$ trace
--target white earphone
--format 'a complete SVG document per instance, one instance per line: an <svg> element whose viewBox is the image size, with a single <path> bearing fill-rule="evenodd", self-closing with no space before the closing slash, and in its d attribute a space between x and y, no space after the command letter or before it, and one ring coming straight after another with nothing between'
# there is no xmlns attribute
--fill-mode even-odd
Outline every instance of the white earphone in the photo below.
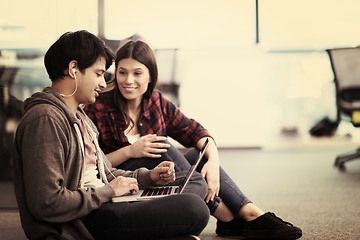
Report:
<svg viewBox="0 0 360 240"><path fill-rule="evenodd" d="M72 71L74 75L75 80L76 78L76 71L74 67L72 70Z"/></svg>
<svg viewBox="0 0 360 240"><path fill-rule="evenodd" d="M73 93L69 95L61 94L61 93L59 94L63 97L70 97L74 95L76 93L77 89L77 84L76 71L74 67L72 70L72 71L74 75L75 83L75 89Z"/></svg>

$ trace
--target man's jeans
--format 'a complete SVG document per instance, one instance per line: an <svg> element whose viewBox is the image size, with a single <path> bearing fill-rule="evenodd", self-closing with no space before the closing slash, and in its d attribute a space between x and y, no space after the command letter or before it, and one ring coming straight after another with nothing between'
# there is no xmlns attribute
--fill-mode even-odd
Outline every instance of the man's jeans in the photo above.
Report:
<svg viewBox="0 0 360 240"><path fill-rule="evenodd" d="M207 225L209 218L209 210L203 200L207 190L207 185L202 176L197 172L184 190L184 193L160 198L152 200L135 202L106 203L85 218L84 223L87 228L96 239L155 239L179 236L192 235L198 235ZM184 180L186 172L178 172L176 181L172 185L177 185Z"/></svg>

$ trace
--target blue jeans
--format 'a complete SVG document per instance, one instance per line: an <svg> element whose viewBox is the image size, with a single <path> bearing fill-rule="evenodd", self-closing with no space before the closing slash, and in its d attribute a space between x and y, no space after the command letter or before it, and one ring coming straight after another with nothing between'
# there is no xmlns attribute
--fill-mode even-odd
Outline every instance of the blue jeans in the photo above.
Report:
<svg viewBox="0 0 360 240"><path fill-rule="evenodd" d="M215 196L214 200L207 203L211 214L213 215L218 206L222 200L225 204L235 216L237 216L241 208L246 204L251 202L242 192L230 177L223 169L220 165L220 187L219 196ZM176 165L183 171L189 169L191 165L195 163L199 154L199 150L195 148L190 150L184 156L176 147L172 147L169 152ZM207 160L204 156L197 168L197 171L200 172Z"/></svg>
<svg viewBox="0 0 360 240"><path fill-rule="evenodd" d="M148 158L130 159L119 166L118 167L122 169L134 170L140 167L146 167L150 169L154 168L157 164L165 160L169 161L173 161L175 164L175 169L177 172L184 171L188 170L197 158L199 150L194 148L189 151L184 155L174 146L168 142L167 143L171 146L166 153L162 155L162 157L158 159ZM237 215L242 207L246 204L251 202L241 191L233 181L224 170L220 166L220 187L219 196L214 198L214 200L207 203L211 214L213 215L218 206L221 201L223 201L233 214ZM197 168L197 171L200 172L205 163L208 160L204 157Z"/></svg>
<svg viewBox="0 0 360 240"><path fill-rule="evenodd" d="M207 190L207 184L200 174L195 174L192 179L184 190L184 194L179 194L147 201L133 202L106 203L86 217L83 222L95 239L155 239L189 235L199 235L206 226L209 219L209 210L203 200ZM173 185L178 184L183 181L186 172L180 172L177 176L177 178Z"/></svg>

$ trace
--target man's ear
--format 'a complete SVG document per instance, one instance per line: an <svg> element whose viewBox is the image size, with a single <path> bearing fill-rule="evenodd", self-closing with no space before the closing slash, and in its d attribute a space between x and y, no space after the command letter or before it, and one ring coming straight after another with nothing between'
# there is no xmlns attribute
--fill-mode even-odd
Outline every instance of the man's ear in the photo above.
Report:
<svg viewBox="0 0 360 240"><path fill-rule="evenodd" d="M75 72L76 72L77 65L77 61L75 60L73 60L70 62L69 63L67 71L67 75L68 75L73 78L76 78Z"/></svg>

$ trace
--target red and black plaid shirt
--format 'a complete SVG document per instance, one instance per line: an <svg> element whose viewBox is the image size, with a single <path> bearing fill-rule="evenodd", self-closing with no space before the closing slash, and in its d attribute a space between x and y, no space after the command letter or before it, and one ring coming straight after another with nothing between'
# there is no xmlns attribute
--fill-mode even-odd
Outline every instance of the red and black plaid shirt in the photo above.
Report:
<svg viewBox="0 0 360 240"><path fill-rule="evenodd" d="M141 136L149 134L156 134L159 136L168 136L174 139L184 146L187 147L194 147L199 140L204 137L211 137L208 131L200 124L196 121L185 116L178 107L161 95L159 91L154 91L154 92L149 100L145 99L143 102L142 109L137 125ZM84 109L87 114L97 127L99 131L99 144L105 154L107 154L125 146L130 145L127 138L124 133L125 122L119 111L112 110L98 99L94 104L87 105Z"/></svg>

